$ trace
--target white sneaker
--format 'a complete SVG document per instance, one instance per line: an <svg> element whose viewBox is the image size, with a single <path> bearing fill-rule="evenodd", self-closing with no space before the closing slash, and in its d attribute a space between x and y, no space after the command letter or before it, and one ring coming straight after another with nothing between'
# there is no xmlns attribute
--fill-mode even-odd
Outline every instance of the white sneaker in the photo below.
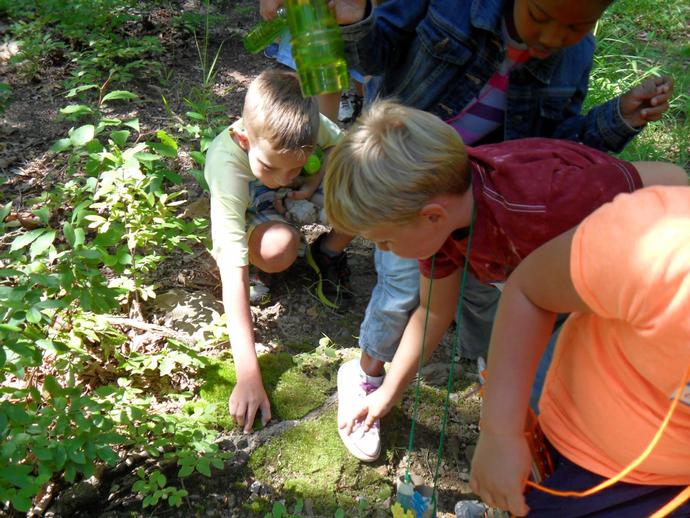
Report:
<svg viewBox="0 0 690 518"><path fill-rule="evenodd" d="M342 416L351 415L354 408L358 407L364 398L379 387L367 383L367 378L361 368L359 358L345 363L339 369L337 378L338 396L338 421L340 422ZM344 429L338 429L340 437L348 451L357 458L365 462L372 462L380 456L380 422L378 418L371 428L365 432L363 423L356 425L351 434L347 435Z"/></svg>
<svg viewBox="0 0 690 518"><path fill-rule="evenodd" d="M338 116L338 121L343 122L349 122L352 120L355 110L355 109L348 93L343 93L340 98Z"/></svg>

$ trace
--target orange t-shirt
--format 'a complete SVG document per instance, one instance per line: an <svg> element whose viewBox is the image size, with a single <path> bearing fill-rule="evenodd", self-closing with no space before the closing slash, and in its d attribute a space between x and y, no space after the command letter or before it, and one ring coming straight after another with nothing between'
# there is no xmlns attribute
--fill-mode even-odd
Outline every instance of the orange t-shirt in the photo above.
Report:
<svg viewBox="0 0 690 518"><path fill-rule="evenodd" d="M680 387L682 377L690 362L690 187L653 187L617 197L584 220L574 235L571 254L571 275L575 288L592 313L572 313L561 332L540 405L542 428L552 444L570 460L590 471L606 477L614 476L643 452L657 431L678 389L685 391L666 431L649 457L624 480L633 484L690 485L690 383Z"/></svg>

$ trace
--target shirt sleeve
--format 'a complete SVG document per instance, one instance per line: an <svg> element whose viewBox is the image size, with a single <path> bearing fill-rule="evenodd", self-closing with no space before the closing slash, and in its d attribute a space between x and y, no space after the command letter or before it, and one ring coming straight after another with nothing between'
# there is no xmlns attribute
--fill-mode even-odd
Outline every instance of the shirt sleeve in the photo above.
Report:
<svg viewBox="0 0 690 518"><path fill-rule="evenodd" d="M571 276L576 290L593 312L605 318L622 320L650 340L677 341L679 336L683 336L686 344L690 342L690 239L690 187L655 187L638 191L632 194L621 194L584 220L574 235L571 254Z"/></svg>
<svg viewBox="0 0 690 518"><path fill-rule="evenodd" d="M249 166L246 157L240 156L226 129L212 143L207 154L205 169L205 177L209 186L211 200L210 207L212 244L212 255L217 260L223 254L224 263L233 266L244 266L248 264L248 250L246 230L246 212L249 202L249 187L246 170Z"/></svg>
<svg viewBox="0 0 690 518"><path fill-rule="evenodd" d="M338 126L328 118L322 114L320 114L320 120L319 131L317 139L317 144L324 150L334 146L338 141L340 137L340 130Z"/></svg>

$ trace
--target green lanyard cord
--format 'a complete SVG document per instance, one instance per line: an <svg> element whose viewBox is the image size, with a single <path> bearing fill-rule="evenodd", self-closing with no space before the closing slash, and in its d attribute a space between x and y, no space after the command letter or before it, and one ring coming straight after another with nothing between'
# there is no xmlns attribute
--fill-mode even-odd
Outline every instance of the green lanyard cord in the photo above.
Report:
<svg viewBox="0 0 690 518"><path fill-rule="evenodd" d="M421 373L424 361L427 339L427 335L429 316L429 307L430 307L436 256L434 253L431 262L430 285L427 300L427 308L425 316L424 329L422 343L422 348L419 359L417 374L415 382L415 395L414 399L412 421L407 451L407 462L404 480L406 483L411 481L409 474L412 460L413 443L416 426L418 409L420 396L420 391Z"/></svg>
<svg viewBox="0 0 690 518"><path fill-rule="evenodd" d="M436 516L437 504L437 481L440 469L445 440L445 433L449 414L450 398L454 380L454 370L457 359L457 351L459 346L462 323L462 308L466 283L468 272L472 238L476 216L476 211L473 209L465 255L465 259L460 284L460 292L456 310L456 324L455 337L451 349L450 367L441 428L437 460L434 473L432 498L433 510L432 516ZM407 451L408 460L404 477L404 481L410 483L411 479L409 474L412 460L413 445L420 395L420 385L427 341L429 317L433 285L436 255L432 256L430 279L422 344L422 349L418 364L417 378L415 384L415 394L413 406L413 417Z"/></svg>

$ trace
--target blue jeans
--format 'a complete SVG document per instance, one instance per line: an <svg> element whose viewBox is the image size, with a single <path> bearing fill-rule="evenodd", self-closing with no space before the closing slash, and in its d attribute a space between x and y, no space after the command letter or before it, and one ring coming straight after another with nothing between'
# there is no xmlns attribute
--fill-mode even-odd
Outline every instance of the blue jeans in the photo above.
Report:
<svg viewBox="0 0 690 518"><path fill-rule="evenodd" d="M362 350L371 357L384 362L390 362L394 356L411 313L419 306L419 276L418 261L401 258L390 252L383 252L376 248L374 256L376 269L378 277L360 329L359 345ZM471 275L468 275L462 307L462 322L460 328L460 348L459 355L464 358L475 359L480 356L487 358L491 331L501 291L490 285L482 284ZM533 409L537 410L537 404L564 317L559 317L553 334L539 364L533 385L530 403Z"/></svg>
<svg viewBox="0 0 690 518"><path fill-rule="evenodd" d="M376 249L374 257L378 278L375 286L360 329L359 347L370 356L382 361L390 362L396 351L410 315L419 306L419 272L417 260L403 259L390 252L383 252ZM486 358L492 325L500 293L495 287L482 284L469 274L462 309L462 322L460 332L460 355L465 358L474 359L480 356Z"/></svg>

